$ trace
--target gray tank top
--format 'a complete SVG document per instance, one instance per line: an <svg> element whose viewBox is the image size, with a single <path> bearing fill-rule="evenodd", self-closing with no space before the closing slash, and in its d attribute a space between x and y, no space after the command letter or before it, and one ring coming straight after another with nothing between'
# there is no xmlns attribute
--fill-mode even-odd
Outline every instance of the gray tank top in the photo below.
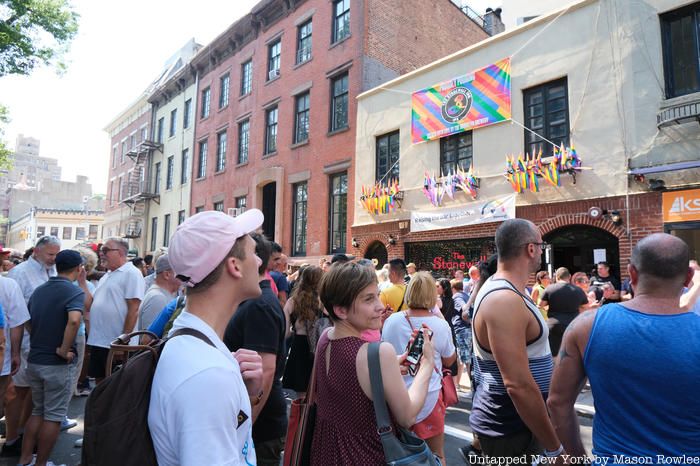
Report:
<svg viewBox="0 0 700 466"><path fill-rule="evenodd" d="M519 416L507 392L500 372L492 353L480 345L475 331L473 331L474 377L476 387L473 402L473 408L470 418L470 424L473 430L480 434L491 437L498 437L517 432L526 428ZM537 306L529 297L523 294L511 283L505 279L491 277L484 284L479 291L474 304L474 321L484 298L494 291L509 290L520 296L528 309L536 318L540 328L539 336L532 341L528 341L526 348L531 373L545 400L548 393L553 367L553 362L548 339L549 331L545 321ZM513 309L502 309L501 312L513 312Z"/></svg>

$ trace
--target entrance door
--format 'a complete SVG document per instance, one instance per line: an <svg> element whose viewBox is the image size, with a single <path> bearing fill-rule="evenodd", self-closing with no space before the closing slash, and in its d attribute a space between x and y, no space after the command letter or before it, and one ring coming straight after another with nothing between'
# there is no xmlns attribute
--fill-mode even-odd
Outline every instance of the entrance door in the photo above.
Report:
<svg viewBox="0 0 700 466"><path fill-rule="evenodd" d="M597 262L604 260L611 265L611 273L620 279L619 248L618 238L604 230L594 227L583 225L572 225L555 230L544 236L543 240L551 245L551 256L552 270L565 266L572 274L579 271L585 272L590 275ZM542 270L548 270L543 253Z"/></svg>
<svg viewBox="0 0 700 466"><path fill-rule="evenodd" d="M377 259L377 263L376 268L381 269L388 261L388 253L386 248L384 244L379 241L375 241L368 247L364 256L367 259Z"/></svg>
<svg viewBox="0 0 700 466"><path fill-rule="evenodd" d="M264 186L262 190L262 210L264 217L264 221L262 226L263 232L268 239L273 240L275 239L275 224L276 202L276 183L272 182Z"/></svg>

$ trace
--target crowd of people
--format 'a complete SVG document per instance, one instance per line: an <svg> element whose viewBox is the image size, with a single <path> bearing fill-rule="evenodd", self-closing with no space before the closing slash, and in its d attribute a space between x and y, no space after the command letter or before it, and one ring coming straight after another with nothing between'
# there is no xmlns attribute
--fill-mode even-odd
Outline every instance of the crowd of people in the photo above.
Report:
<svg viewBox="0 0 700 466"><path fill-rule="evenodd" d="M700 271L682 240L665 234L650 235L635 245L623 284L602 261L591 274L559 267L550 278L540 261L546 245L533 223L518 219L505 221L496 231L496 254L472 267L441 278L397 258L384 265L342 254L290 271L281 246L256 232L263 223L262 212L252 209L235 218L214 211L190 216L175 232L168 248L142 258L130 258L127 240L110 237L97 248L62 249L58 238L45 235L17 265L3 249L5 276L0 277L0 322L5 342L0 387L6 430L1 456L18 458L19 464L53 465L49 457L60 431L77 424L66 416L71 396L83 396L108 376L109 345L120 335L140 330L143 345L181 329L195 329L210 341L183 334L165 344L153 381L147 420L159 465L232 464L281 465L289 424L286 396L293 391L301 401L314 391L315 415L309 462L317 466L386 464L373 401L373 380L368 362L370 344L378 342L381 382L394 429L409 429L445 465L446 391L450 386L473 392L469 423L475 439L458 450L467 464L516 462L521 458L584 459L587 453L582 445L573 403L588 378L596 404L591 461L606 462L611 458L674 458L700 458L700 405L687 396L700 382ZM672 384L648 384L649 377L672 380ZM423 344L411 355L417 337Z"/></svg>

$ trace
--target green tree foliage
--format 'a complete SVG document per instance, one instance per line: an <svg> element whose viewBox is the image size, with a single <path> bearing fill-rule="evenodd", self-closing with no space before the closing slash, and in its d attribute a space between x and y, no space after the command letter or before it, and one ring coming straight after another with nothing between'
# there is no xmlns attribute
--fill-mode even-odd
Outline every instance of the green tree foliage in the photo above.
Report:
<svg viewBox="0 0 700 466"><path fill-rule="evenodd" d="M78 29L78 14L72 10L69 0L0 0L0 77L12 74L28 75L39 64L54 65L60 73L65 67L61 60Z"/></svg>
<svg viewBox="0 0 700 466"><path fill-rule="evenodd" d="M0 104L0 171L9 169L11 165L9 159L10 151L6 145L4 141L4 128L6 124L10 121L9 117L9 113L6 106Z"/></svg>

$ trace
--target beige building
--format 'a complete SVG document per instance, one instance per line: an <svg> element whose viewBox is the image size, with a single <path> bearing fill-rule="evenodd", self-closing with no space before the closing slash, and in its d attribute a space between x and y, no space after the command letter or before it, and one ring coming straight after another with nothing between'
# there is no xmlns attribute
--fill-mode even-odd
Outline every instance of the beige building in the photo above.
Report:
<svg viewBox="0 0 700 466"><path fill-rule="evenodd" d="M95 242L101 242L100 232L104 219L104 212L100 210L31 208L31 210L10 224L8 235L8 247L20 251L24 251L34 245L38 239L45 235L52 235L58 237L61 241L61 249L68 249L82 243Z"/></svg>
<svg viewBox="0 0 700 466"><path fill-rule="evenodd" d="M626 265L633 243L650 232L700 230L700 222L672 223L662 210L661 190L682 190L700 184L700 128L697 123L700 112L700 70L697 49L684 47L684 43L697 43L697 28L681 29L682 18L695 18L700 4L677 0L659 0L643 2L583 0L539 16L516 27L359 95L355 199L360 204L362 186L373 187L376 182L398 177L402 199L390 213L370 213L362 208L356 209L352 229L356 254L380 259L403 257L422 268L445 274L455 267L464 268L494 251L493 235L500 220L483 214L495 205L507 205L515 195L515 206L508 216L528 218L537 224L549 246L544 257L551 268L561 266L587 271L599 260L611 262L616 275ZM412 140L412 93L442 84L449 89L471 79L470 73L511 57L511 120L460 132L413 144ZM550 186L543 176L538 176L539 190L517 193L506 178L506 156L543 151L545 168L549 165L553 151L551 142L575 148L583 167L572 175L560 172L561 186ZM459 189L436 205L423 193L428 173L440 184L448 181L440 176L457 168L473 168L479 183L477 200ZM495 109L479 100L471 103L483 116ZM682 68L678 60L693 63L694 69Z"/></svg>
<svg viewBox="0 0 700 466"><path fill-rule="evenodd" d="M192 159L194 155L194 130L197 96L195 76L187 67L183 67L179 72L153 92L149 100L155 113L156 142L162 146L162 150L154 151L151 158L149 171L152 177L153 193L159 196L148 203L148 207L144 215L147 227L146 238L146 250L153 251L162 246L167 247L171 236L177 226L184 221L189 212L190 200Z"/></svg>

